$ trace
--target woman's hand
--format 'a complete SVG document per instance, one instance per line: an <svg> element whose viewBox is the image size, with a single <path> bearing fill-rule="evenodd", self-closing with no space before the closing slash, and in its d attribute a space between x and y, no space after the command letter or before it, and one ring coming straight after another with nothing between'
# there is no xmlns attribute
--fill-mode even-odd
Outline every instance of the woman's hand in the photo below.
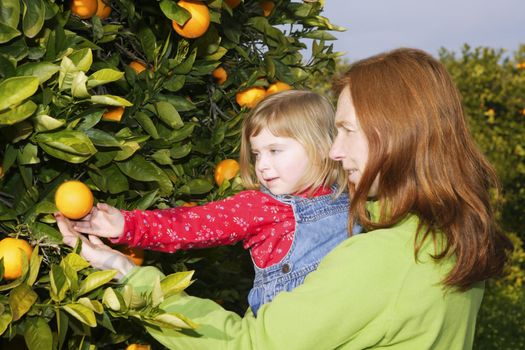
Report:
<svg viewBox="0 0 525 350"><path fill-rule="evenodd" d="M81 256L89 262L93 267L104 270L109 269L117 270L118 272L116 276L119 279L126 275L135 265L133 262L120 252L109 247L97 237L89 234L89 239L75 230L73 227L73 222L65 217L61 213L56 213L55 216L59 229L63 236L63 242L70 247L74 247L79 238L82 242Z"/></svg>
<svg viewBox="0 0 525 350"><path fill-rule="evenodd" d="M79 232L108 238L118 238L123 233L125 221L124 217L118 209L107 204L103 203L98 203L96 207L93 208L90 214L78 221L73 221L73 229Z"/></svg>

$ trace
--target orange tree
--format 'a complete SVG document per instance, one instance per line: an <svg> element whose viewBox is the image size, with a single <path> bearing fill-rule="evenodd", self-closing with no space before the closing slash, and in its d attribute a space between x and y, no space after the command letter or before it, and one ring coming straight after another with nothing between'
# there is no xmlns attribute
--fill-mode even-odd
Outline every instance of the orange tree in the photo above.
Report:
<svg viewBox="0 0 525 350"><path fill-rule="evenodd" d="M166 208L189 202L202 203L229 195L241 188L238 178L224 180L219 187L214 182L214 167L223 159L236 158L239 146L240 122L249 109L236 104L236 93L255 87L265 88L278 81L300 89L309 75L334 69L336 55L325 41L335 39L328 31L341 29L321 15L323 1L300 1L278 0L261 7L259 0L230 1L218 0L177 2L173 0L78 0L57 2L53 0L3 0L0 19L0 239L11 236L26 240L35 248L28 260L22 259L21 276L13 280L0 280L0 331L2 348L22 337L29 349L82 348L124 348L128 343L152 340L139 331L144 323L177 328L194 326L184 315L168 314L158 308L160 299L189 287L192 269L198 270L198 279L191 287L192 293L213 298L242 312L251 277L247 255L238 248L226 247L198 252L180 252L173 254L148 253L145 261L161 266L166 273L174 273L158 283L152 295L144 295L111 282L115 272L96 272L73 250L64 247L52 213L56 210L53 198L57 187L66 180L74 179L88 184L96 199L124 209ZM309 61L303 60L306 39L314 39ZM211 73L219 66L225 70L226 80L216 81Z"/></svg>
<svg viewBox="0 0 525 350"><path fill-rule="evenodd" d="M447 67L462 93L465 110L471 129L478 144L495 167L501 181L502 192L499 198L495 198L498 205L498 219L501 226L512 238L516 248L508 268L508 275L502 279L489 282L479 316L475 344L475 349L519 349L525 347L525 254L523 250L523 242L525 238L525 154L525 46L523 45L512 55L504 55L504 51L487 48L472 49L466 45L459 56L443 49L440 55L441 60Z"/></svg>

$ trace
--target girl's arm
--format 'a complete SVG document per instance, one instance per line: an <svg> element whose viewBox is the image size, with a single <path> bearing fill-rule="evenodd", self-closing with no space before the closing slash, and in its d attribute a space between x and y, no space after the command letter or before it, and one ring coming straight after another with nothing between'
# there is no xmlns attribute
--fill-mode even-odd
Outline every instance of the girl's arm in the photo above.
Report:
<svg viewBox="0 0 525 350"><path fill-rule="evenodd" d="M142 211L138 210L128 211L121 211L125 222L122 235L117 239L112 241L115 243L169 252L173 252L180 249L200 248L232 244L258 235L264 226L271 225L286 219L282 216L293 216L293 212L290 206L286 205L259 191L244 191L220 201L211 202L201 206L191 207L178 207L167 209Z"/></svg>

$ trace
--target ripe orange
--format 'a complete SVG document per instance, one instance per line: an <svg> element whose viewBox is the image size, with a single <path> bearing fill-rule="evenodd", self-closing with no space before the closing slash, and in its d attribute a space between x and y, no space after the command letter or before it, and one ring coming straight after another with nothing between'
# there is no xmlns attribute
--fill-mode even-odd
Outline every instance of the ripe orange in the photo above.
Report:
<svg viewBox="0 0 525 350"><path fill-rule="evenodd" d="M172 20L172 26L177 33L183 37L192 39L197 38L203 35L207 30L210 24L210 15L208 7L201 1L197 0L180 0L177 4L190 12L191 16L189 20L182 26Z"/></svg>
<svg viewBox="0 0 525 350"><path fill-rule="evenodd" d="M91 190L83 183L79 181L73 180L71 181L66 181L59 186L55 194L55 203L59 211L65 216L71 219L79 219L87 215L92 210L94 199Z"/></svg>
<svg viewBox="0 0 525 350"><path fill-rule="evenodd" d="M124 112L124 107L114 107L110 108L103 114L102 118L103 120L120 122L121 119Z"/></svg>
<svg viewBox="0 0 525 350"><path fill-rule="evenodd" d="M112 10L110 6L109 5L109 0L97 0L97 8L96 15L102 19L106 19L110 14Z"/></svg>
<svg viewBox="0 0 525 350"><path fill-rule="evenodd" d="M240 5L241 1L242 0L224 0L225 3L232 9L234 9Z"/></svg>
<svg viewBox="0 0 525 350"><path fill-rule="evenodd" d="M139 61L133 61L128 65L137 73L135 74L139 74L146 69L146 65L143 63Z"/></svg>
<svg viewBox="0 0 525 350"><path fill-rule="evenodd" d="M225 69L221 66L217 68L212 72L212 75L217 83L220 85L224 84L226 81L228 77L228 75Z"/></svg>
<svg viewBox="0 0 525 350"><path fill-rule="evenodd" d="M151 346L146 344L131 344L127 346L126 350L151 350Z"/></svg>
<svg viewBox="0 0 525 350"><path fill-rule="evenodd" d="M182 207L193 207L199 205L195 202L184 202L186 203L182 204Z"/></svg>
<svg viewBox="0 0 525 350"><path fill-rule="evenodd" d="M275 4L273 1L263 0L259 2L259 4L263 11L263 15L266 17L270 16L275 6Z"/></svg>
<svg viewBox="0 0 525 350"><path fill-rule="evenodd" d="M71 0L70 4L70 8L71 12L77 16L82 19L88 19L95 15L97 11L97 0Z"/></svg>
<svg viewBox="0 0 525 350"><path fill-rule="evenodd" d="M262 87L252 87L245 90L241 91L236 94L236 101L241 107L245 107L252 108L256 106L259 101L263 99L266 95L266 90Z"/></svg>
<svg viewBox="0 0 525 350"><path fill-rule="evenodd" d="M229 180L235 177L238 173L240 169L240 165L236 160L232 159L223 159L215 168L214 176L216 184L219 186L223 183L224 180Z"/></svg>
<svg viewBox="0 0 525 350"><path fill-rule="evenodd" d="M144 252L142 249L138 248L131 247L125 246L118 246L117 249L124 254L133 261L136 265L140 266L143 264L144 258Z"/></svg>
<svg viewBox="0 0 525 350"><path fill-rule="evenodd" d="M268 95L282 91L289 90L293 88L288 84L280 81L277 82L272 84L268 87L267 91L267 95Z"/></svg>
<svg viewBox="0 0 525 350"><path fill-rule="evenodd" d="M23 257L22 250L25 254L28 262L32 253L32 248L27 241L20 239L12 238L8 237L0 241L0 258L3 258L4 270L3 278L7 280L12 280L17 278L21 276L22 272Z"/></svg>

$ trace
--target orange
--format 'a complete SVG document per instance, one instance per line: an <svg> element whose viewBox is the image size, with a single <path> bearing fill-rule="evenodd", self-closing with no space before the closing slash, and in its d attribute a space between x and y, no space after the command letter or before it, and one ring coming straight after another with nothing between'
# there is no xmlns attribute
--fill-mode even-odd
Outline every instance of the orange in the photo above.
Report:
<svg viewBox="0 0 525 350"><path fill-rule="evenodd" d="M228 77L226 70L222 67L221 66L217 68L212 72L212 75L217 83L220 85L221 85L225 83Z"/></svg>
<svg viewBox="0 0 525 350"><path fill-rule="evenodd" d="M24 252L26 256L28 263L32 252L32 248L27 241L20 239L12 238L8 237L0 241L0 258L3 258L4 270L3 278L7 280L12 280L17 278L22 275L23 253Z"/></svg>
<svg viewBox="0 0 525 350"><path fill-rule="evenodd" d="M203 35L207 30L210 24L210 15L208 7L200 1L196 0L180 0L177 4L190 12L191 16L189 20L182 26L172 20L172 26L177 33L183 37L192 39L197 38Z"/></svg>
<svg viewBox="0 0 525 350"><path fill-rule="evenodd" d="M267 95L268 95L282 91L289 90L293 88L288 84L280 81L277 82L272 84L268 87L267 91Z"/></svg>
<svg viewBox="0 0 525 350"><path fill-rule="evenodd" d="M214 174L215 181L218 186L222 184L224 180L229 180L235 177L238 173L240 169L240 165L236 160L232 159L223 160L216 166Z"/></svg>
<svg viewBox="0 0 525 350"><path fill-rule="evenodd" d="M110 108L103 114L102 119L108 121L114 121L119 122L121 119L124 112L124 107L114 107Z"/></svg>
<svg viewBox="0 0 525 350"><path fill-rule="evenodd" d="M266 90L262 87L252 87L245 90L241 91L236 94L236 101L241 107L245 107L252 108L256 106L259 101L263 99L266 95Z"/></svg>
<svg viewBox="0 0 525 350"><path fill-rule="evenodd" d="M70 9L72 13L82 19L88 19L95 15L97 11L97 0L71 0L70 5Z"/></svg>
<svg viewBox="0 0 525 350"><path fill-rule="evenodd" d="M116 248L125 255L135 263L135 265L140 266L143 264L144 258L144 252L142 249L138 248L131 247L125 246L120 246Z"/></svg>
<svg viewBox="0 0 525 350"><path fill-rule="evenodd" d="M270 16L275 6L275 4L273 1L263 0L264 1L260 1L259 4L263 11L263 15L266 17Z"/></svg>
<svg viewBox="0 0 525 350"><path fill-rule="evenodd" d="M525 116L525 108L523 109L522 110L522 115ZM1 174L0 176L1 178Z"/></svg>
<svg viewBox="0 0 525 350"><path fill-rule="evenodd" d="M142 344L131 344L125 349L128 350L151 350L151 346L150 345Z"/></svg>
<svg viewBox="0 0 525 350"><path fill-rule="evenodd" d="M184 202L186 203L182 204L182 207L193 207L199 205L195 202Z"/></svg>
<svg viewBox="0 0 525 350"><path fill-rule="evenodd" d="M96 15L102 19L106 19L110 14L112 10L110 6L109 5L109 0L97 0L97 8Z"/></svg>
<svg viewBox="0 0 525 350"><path fill-rule="evenodd" d="M240 5L241 1L242 0L222 0L232 9L234 9Z"/></svg>
<svg viewBox="0 0 525 350"><path fill-rule="evenodd" d="M137 73L135 74L139 74L146 69L146 65L143 63L139 61L133 61L128 65Z"/></svg>
<svg viewBox="0 0 525 350"><path fill-rule="evenodd" d="M65 216L71 219L79 219L87 215L92 210L94 199L91 190L83 183L79 181L73 180L71 181L67 181L61 184L56 191L55 196L55 203L59 211Z"/></svg>

